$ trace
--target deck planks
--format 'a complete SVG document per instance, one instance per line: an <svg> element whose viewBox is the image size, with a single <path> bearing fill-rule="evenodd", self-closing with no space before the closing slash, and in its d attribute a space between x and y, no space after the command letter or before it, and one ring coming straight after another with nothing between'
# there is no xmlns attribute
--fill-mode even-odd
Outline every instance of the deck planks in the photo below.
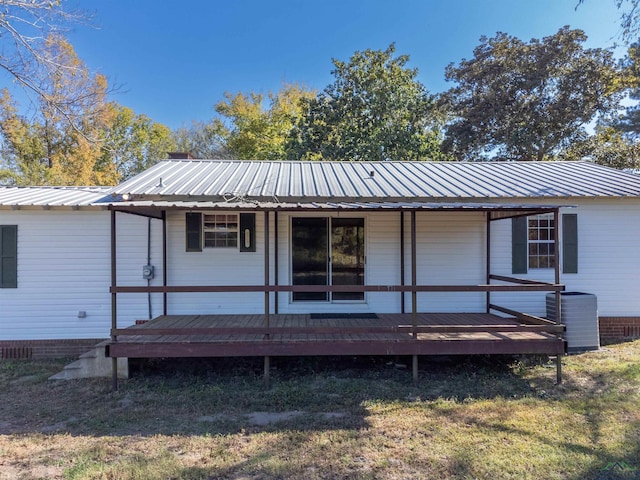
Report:
<svg viewBox="0 0 640 480"><path fill-rule="evenodd" d="M161 316L142 325L131 327L132 335L119 335L116 342L111 342L109 350L112 356L148 357L215 356L310 355L413 354L553 353L564 353L564 342L554 334L537 331L508 331L522 325L515 319L484 313L418 313L417 326L450 327L457 328L474 327L476 331L451 331L419 332L414 340L411 330L399 332L368 332L366 327L396 327L401 325L412 326L412 314L379 314L377 319L348 318L310 319L310 314L286 314L270 315L270 328L334 328L328 332L290 333L272 333L267 339L262 333L231 333L225 332L200 335L143 335L144 329L234 328L262 328L266 325L264 315L173 315ZM350 328L363 328L362 332L338 332L339 327Z"/></svg>

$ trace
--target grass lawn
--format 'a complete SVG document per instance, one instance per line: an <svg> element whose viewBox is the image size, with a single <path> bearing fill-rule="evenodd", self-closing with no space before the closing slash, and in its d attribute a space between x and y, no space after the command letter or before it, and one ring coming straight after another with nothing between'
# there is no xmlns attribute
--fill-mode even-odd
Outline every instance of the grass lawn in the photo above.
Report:
<svg viewBox="0 0 640 480"><path fill-rule="evenodd" d="M48 382L47 377L60 370L64 362L0 361L0 479L268 479L272 478L455 479L640 479L640 340L609 346L598 351L564 358L564 384L555 387L555 367L544 359L520 361L505 357L420 358L421 380L413 385L410 371L376 358L341 359L272 359L272 387L266 391L261 384L261 360L161 361L145 366L144 372L122 382L120 391L111 394L109 379Z"/></svg>

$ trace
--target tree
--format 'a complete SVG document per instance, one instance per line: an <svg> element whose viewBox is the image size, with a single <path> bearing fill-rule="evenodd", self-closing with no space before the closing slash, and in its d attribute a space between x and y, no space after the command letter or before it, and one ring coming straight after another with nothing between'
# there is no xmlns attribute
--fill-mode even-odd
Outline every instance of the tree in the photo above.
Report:
<svg viewBox="0 0 640 480"><path fill-rule="evenodd" d="M622 62L623 76L627 90L629 99L633 100L634 104L626 107L624 113L616 118L608 119L606 125L610 126L631 139L640 140L640 107L637 102L640 102L640 40L630 45L626 57Z"/></svg>
<svg viewBox="0 0 640 480"><path fill-rule="evenodd" d="M77 97L61 97L57 91L52 90L56 84L51 80L56 77L67 77L74 66L59 62L50 46L50 38L61 38L60 31L68 25L86 20L86 14L66 9L63 5L63 0L0 0L0 70L7 72L14 81L28 92L35 95L34 102L41 105L46 104L47 108L71 123L77 121L75 105L86 103L86 92L67 92L77 94Z"/></svg>
<svg viewBox="0 0 640 480"><path fill-rule="evenodd" d="M218 116L210 126L218 137L225 150L238 159L281 160L287 158L286 143L296 120L301 114L303 101L313 99L316 93L296 84L285 84L278 93L269 92L265 95L253 92L232 94L226 91L224 99L214 106Z"/></svg>
<svg viewBox="0 0 640 480"><path fill-rule="evenodd" d="M640 142L623 134L613 126L599 125L594 134L575 142L559 155L559 159L564 160L584 160L591 161L598 164L622 170L632 170L637 171L640 167Z"/></svg>
<svg viewBox="0 0 640 480"><path fill-rule="evenodd" d="M108 85L105 77L98 74L92 75L76 54L72 47L64 38L52 35L47 40L44 54L64 67L47 79L46 91L50 92L47 98L41 96L36 117L32 121L18 114L17 106L6 88L0 98L0 129L2 136L2 167L0 171L0 180L18 184L75 185L114 184L118 178L113 163L101 161L101 142L104 131L111 119L112 111L107 105L106 100ZM69 98L77 99L63 112L57 107ZM69 124L69 115L73 116L74 122Z"/></svg>
<svg viewBox="0 0 640 480"><path fill-rule="evenodd" d="M598 115L613 110L618 106L624 84L621 80L621 73L609 50L582 48L587 36L581 31L563 27L555 35L526 42L501 32L492 38L482 37L480 45L474 49L474 58L467 60L463 59L457 67L450 63L446 70L446 78L459 84L443 95L443 102L449 106L454 116L447 129L443 148L458 157L469 160L490 159L513 160L548 160L583 134L585 126Z"/></svg>
<svg viewBox="0 0 640 480"><path fill-rule="evenodd" d="M102 152L100 163L104 165L113 164L119 181L126 179L148 168L161 159L166 157L166 153L176 149L176 142L170 129L164 125L154 121L145 115L137 114L131 109L112 102L108 105L111 111L109 122L105 127L102 140Z"/></svg>
<svg viewBox="0 0 640 480"><path fill-rule="evenodd" d="M196 158L213 159L230 159L234 158L225 145L225 139L220 136L219 128L212 122L194 122L188 127L181 127L174 132L173 136L176 146L175 151L186 152Z"/></svg>
<svg viewBox="0 0 640 480"><path fill-rule="evenodd" d="M314 160L405 160L440 159L441 155L438 147L437 118L433 98L422 84L416 80L418 70L406 67L410 57L406 55L394 56L396 46L392 44L384 51L367 49L363 52L356 51L347 63L333 59L334 68L331 72L335 80L316 97L304 100L305 111L296 124L288 146L290 157Z"/></svg>
<svg viewBox="0 0 640 480"><path fill-rule="evenodd" d="M616 6L621 13L620 20L622 38L626 41L636 38L640 30L640 0L613 0ZM576 7L577 8L587 1L585 0L578 0Z"/></svg>

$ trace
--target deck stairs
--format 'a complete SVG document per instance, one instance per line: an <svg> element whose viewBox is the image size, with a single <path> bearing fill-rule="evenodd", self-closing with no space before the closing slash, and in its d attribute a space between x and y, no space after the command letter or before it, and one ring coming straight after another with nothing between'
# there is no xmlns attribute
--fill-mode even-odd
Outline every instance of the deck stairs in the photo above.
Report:
<svg viewBox="0 0 640 480"><path fill-rule="evenodd" d="M79 356L78 360L66 365L62 371L50 377L49 380L68 380L86 378L110 377L112 373L112 359L105 356L105 346L107 342L101 342L90 350ZM121 378L128 378L128 358L118 358L118 376Z"/></svg>

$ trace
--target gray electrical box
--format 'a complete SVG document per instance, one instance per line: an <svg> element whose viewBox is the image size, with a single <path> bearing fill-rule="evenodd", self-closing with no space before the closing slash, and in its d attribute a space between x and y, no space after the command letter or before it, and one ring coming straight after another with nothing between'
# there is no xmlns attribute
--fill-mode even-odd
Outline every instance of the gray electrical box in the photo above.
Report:
<svg viewBox="0 0 640 480"><path fill-rule="evenodd" d="M155 269L153 265L144 265L142 271L143 279L149 280L154 278L155 274Z"/></svg>

